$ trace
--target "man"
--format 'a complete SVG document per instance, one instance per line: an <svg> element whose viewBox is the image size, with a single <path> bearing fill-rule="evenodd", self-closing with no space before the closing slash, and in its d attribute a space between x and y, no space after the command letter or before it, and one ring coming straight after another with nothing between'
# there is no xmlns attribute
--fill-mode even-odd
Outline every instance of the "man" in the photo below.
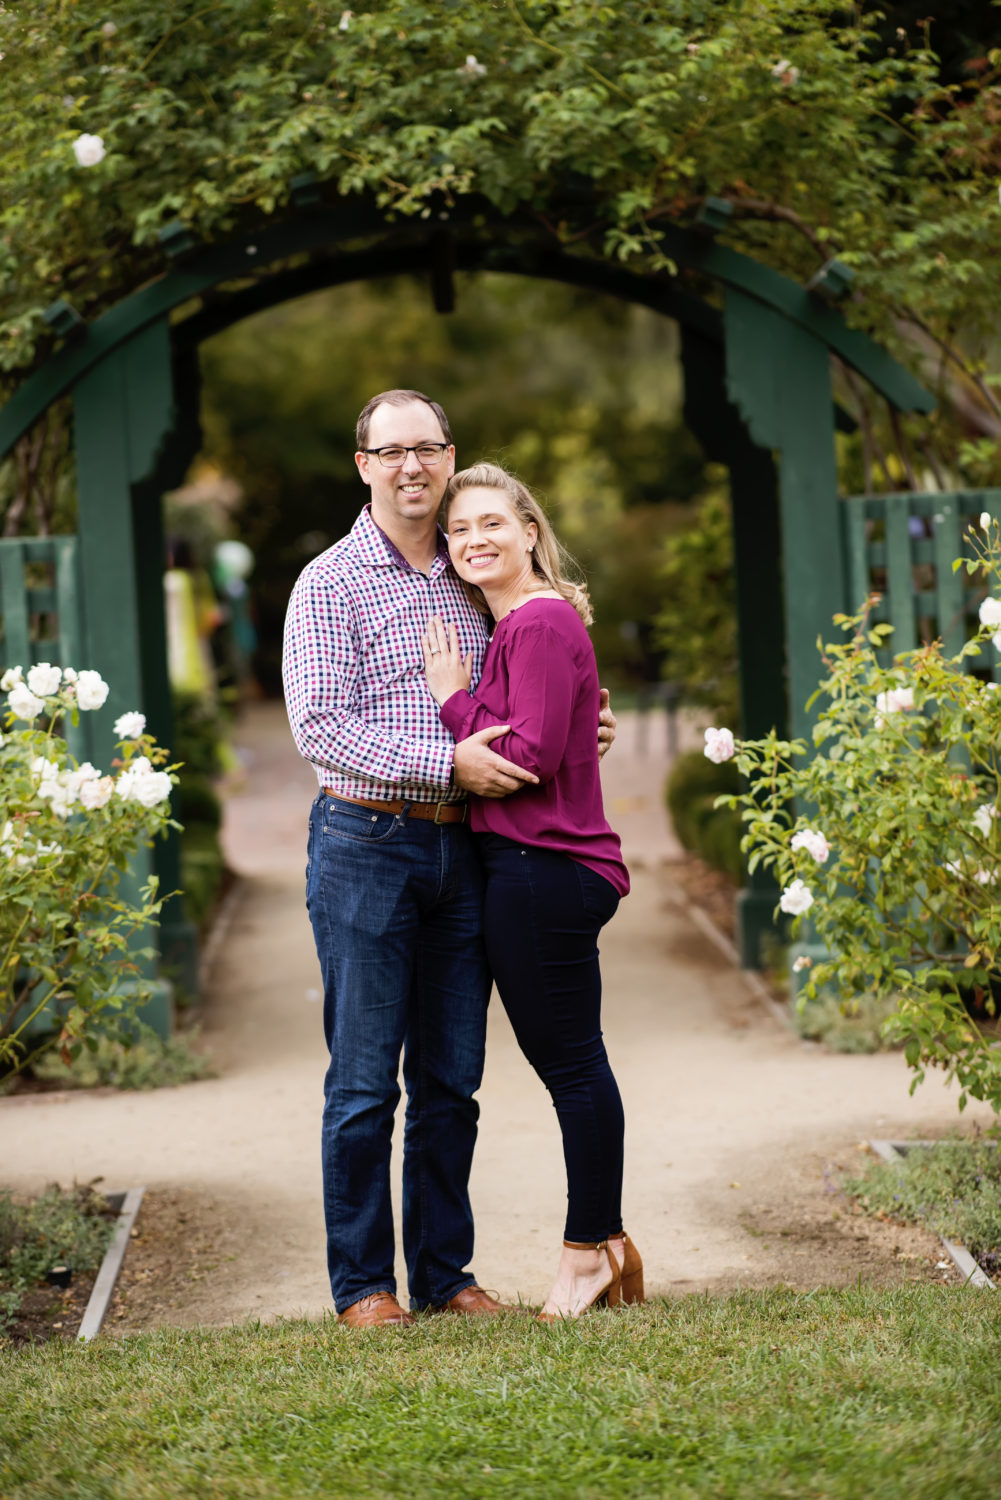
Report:
<svg viewBox="0 0 1001 1500"><path fill-rule="evenodd" d="M355 1328L414 1321L396 1299L389 1165L401 1050L407 1098L404 1134L403 1237L412 1309L491 1316L503 1310L467 1270L474 1246L468 1183L476 1132L490 980L481 943L481 875L466 821L466 793L503 797L536 778L489 747L505 728L489 728L456 745L441 725L422 668L421 633L433 614L455 623L477 681L486 645L484 625L451 569L436 517L456 456L444 409L420 392L394 389L372 398L358 418L356 464L372 498L347 536L308 564L294 588L286 621L283 672L289 718L298 749L316 768L321 791L311 810L307 858L307 904L323 975L325 1036L330 1053L322 1127L323 1186L331 1289L340 1322ZM614 721L606 707L604 739L614 735Z"/></svg>

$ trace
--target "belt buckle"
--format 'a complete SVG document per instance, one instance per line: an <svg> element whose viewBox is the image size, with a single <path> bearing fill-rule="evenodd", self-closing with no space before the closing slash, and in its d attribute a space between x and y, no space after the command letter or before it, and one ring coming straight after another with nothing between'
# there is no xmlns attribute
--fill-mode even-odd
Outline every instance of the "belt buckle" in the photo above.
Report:
<svg viewBox="0 0 1001 1500"><path fill-rule="evenodd" d="M445 801L440 801L436 804L434 820L435 826L441 826L441 820L440 816L442 808L448 805Z"/></svg>

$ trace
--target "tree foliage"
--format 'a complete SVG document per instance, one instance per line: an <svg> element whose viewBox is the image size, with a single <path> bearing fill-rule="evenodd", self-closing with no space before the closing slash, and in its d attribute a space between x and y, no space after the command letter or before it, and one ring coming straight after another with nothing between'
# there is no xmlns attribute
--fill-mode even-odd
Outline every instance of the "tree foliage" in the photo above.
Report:
<svg viewBox="0 0 1001 1500"><path fill-rule="evenodd" d="M687 220L710 192L732 200L734 242L799 279L835 252L858 272L860 291L848 314L899 350L923 327L923 359L947 346L977 378L999 266L995 180L999 169L1000 53L990 52L960 78L941 73L933 22L913 19L893 31L869 4L846 9L840 0L758 0L754 3L624 0L476 0L372 0L354 11L312 0L175 0L153 7L140 0L38 0L0 11L5 151L0 180L0 363L20 371L48 344L41 312L58 295L91 314L166 267L157 232L178 218L208 242L288 209L291 179L310 170L339 194L368 193L402 221L475 191L503 209L528 208L549 224L554 194L582 188L580 222L550 225L580 246L649 265L663 264L657 232L666 221ZM71 146L81 133L101 136L107 154L97 165L79 167Z"/></svg>

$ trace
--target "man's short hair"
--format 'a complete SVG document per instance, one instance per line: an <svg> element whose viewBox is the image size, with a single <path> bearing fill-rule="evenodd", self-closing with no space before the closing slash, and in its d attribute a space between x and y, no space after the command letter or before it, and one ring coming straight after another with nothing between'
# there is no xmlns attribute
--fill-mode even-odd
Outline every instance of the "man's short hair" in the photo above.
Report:
<svg viewBox="0 0 1001 1500"><path fill-rule="evenodd" d="M454 442L448 419L441 405L420 391L405 389L394 389L380 393L370 399L360 413L356 426L356 443L358 452L364 450L368 442L371 417L376 408L383 404L394 406L402 406L416 402L423 402L431 409L437 419L446 442L450 445Z"/></svg>

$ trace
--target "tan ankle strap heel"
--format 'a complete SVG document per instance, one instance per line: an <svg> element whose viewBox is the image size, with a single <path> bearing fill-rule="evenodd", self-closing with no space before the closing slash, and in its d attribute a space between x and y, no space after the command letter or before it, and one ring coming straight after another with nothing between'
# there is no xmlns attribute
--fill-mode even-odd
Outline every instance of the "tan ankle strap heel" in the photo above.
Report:
<svg viewBox="0 0 1001 1500"><path fill-rule="evenodd" d="M632 1239L623 1230L622 1237L624 1244L623 1263L621 1269L621 1299L624 1304L639 1304L645 1301L643 1269L642 1259Z"/></svg>

